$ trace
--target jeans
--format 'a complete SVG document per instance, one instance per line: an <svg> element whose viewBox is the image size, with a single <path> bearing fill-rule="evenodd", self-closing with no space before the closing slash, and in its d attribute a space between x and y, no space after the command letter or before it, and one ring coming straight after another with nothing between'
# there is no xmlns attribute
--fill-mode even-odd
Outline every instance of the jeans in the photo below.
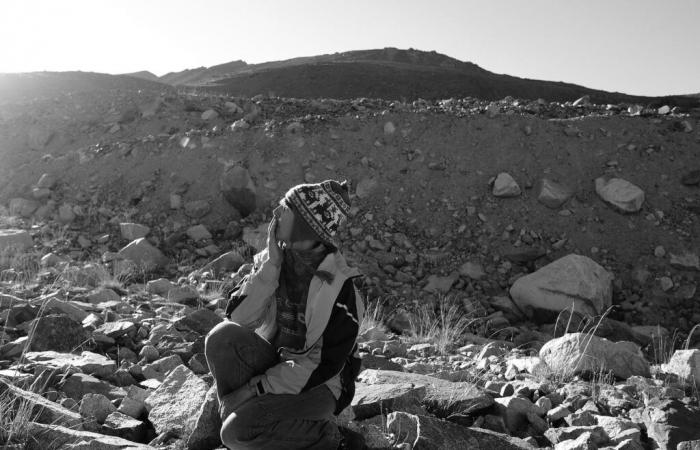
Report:
<svg viewBox="0 0 700 450"><path fill-rule="evenodd" d="M337 427L331 420L335 406L335 398L326 385L322 384L299 394L267 394L250 399L237 408L232 414L222 419L221 440L230 449L262 449L269 450L310 449L325 450L338 448L341 436ZM264 373L266 369L278 363L279 358L272 345L254 332L230 321L224 321L211 330L205 340L205 354L211 372L215 380L219 399L245 385L254 376Z"/></svg>

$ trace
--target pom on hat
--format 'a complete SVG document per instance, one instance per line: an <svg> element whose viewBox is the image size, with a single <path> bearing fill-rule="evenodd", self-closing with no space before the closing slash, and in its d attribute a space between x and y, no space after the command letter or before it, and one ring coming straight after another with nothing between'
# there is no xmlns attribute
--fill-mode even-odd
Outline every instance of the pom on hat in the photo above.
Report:
<svg viewBox="0 0 700 450"><path fill-rule="evenodd" d="M337 236L338 229L347 221L350 209L349 191L347 181L340 182L333 180L327 180L320 183L310 184L301 184L292 188L285 194L284 199L304 221L320 240L338 248L340 243Z"/></svg>

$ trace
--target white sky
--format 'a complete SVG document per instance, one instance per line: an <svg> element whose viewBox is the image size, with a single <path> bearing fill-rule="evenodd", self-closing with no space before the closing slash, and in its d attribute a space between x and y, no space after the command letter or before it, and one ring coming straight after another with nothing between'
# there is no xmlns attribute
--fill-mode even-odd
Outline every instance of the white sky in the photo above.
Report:
<svg viewBox="0 0 700 450"><path fill-rule="evenodd" d="M700 93L700 0L292 0L119 0L0 0L0 72L54 71L77 70L112 73L121 73L148 70L156 75L240 59L253 63L352 50L391 47L431 50L474 63L490 71L529 78L571 82L595 88L641 95Z"/></svg>

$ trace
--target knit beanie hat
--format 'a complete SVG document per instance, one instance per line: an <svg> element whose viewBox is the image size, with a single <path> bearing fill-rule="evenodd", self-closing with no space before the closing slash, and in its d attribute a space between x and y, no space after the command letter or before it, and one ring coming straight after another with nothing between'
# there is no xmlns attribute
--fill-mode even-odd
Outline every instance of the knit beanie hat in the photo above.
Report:
<svg viewBox="0 0 700 450"><path fill-rule="evenodd" d="M283 199L291 208L294 212L296 219L293 224L291 241L305 240L319 240L326 244L339 248L340 244L337 234L339 229L347 220L350 209L350 204L347 181L339 182L332 180L328 180L313 184L300 184L288 190Z"/></svg>

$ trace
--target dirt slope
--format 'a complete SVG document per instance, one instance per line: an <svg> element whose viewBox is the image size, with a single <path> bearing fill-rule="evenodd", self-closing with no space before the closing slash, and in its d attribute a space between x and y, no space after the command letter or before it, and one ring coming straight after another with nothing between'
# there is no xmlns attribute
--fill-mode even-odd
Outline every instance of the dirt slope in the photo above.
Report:
<svg viewBox="0 0 700 450"><path fill-rule="evenodd" d="M483 299L506 294L513 279L570 252L588 255L615 274L615 316L633 324L660 324L686 331L700 320L699 271L669 265L669 253L700 252L700 187L682 185L681 178L693 169L700 169L700 126L697 116L638 115L592 106L581 108L508 99L497 103L466 101L395 103L380 101L296 100L179 95L171 90L124 76L101 88L69 95L55 93L69 75L59 75L56 86L40 94L4 99L0 111L0 202L8 207L12 198L31 199L33 186L44 172L55 176L59 184L41 204L48 205L47 220L55 220L59 205L79 205L82 213L71 226L75 237L83 236L93 243L85 248L75 243L67 250L88 259L117 249L117 243L97 244L97 237L105 233L118 234L117 222L128 220L152 226L152 239L171 257L173 273L202 266L207 260L192 243L167 240L188 227L202 222L212 233L221 252L237 246L235 229L259 225L269 219L270 206L290 187L304 181L348 178L356 194L352 198L358 210L347 231L347 253L364 271L369 294L407 308L432 298L422 290L431 275L450 275L466 260L479 263L487 276L477 281L461 276L450 292L456 296ZM236 164L246 166L258 189L258 212L242 219L220 194L219 179L227 167ZM602 202L594 191L594 179L604 175L626 179L645 190L646 199L640 212L624 215ZM537 201L537 183L544 177L559 181L576 192L562 208L550 209ZM524 191L519 197L504 199L493 197L489 181L502 171L510 173ZM209 203L210 211L201 218L188 217L183 209L170 209L170 195L180 192L183 203L203 200ZM229 125L245 116L251 128L234 132ZM201 113L212 108L219 112L217 118L204 120ZM95 82L92 74L82 74L81 87ZM664 292L660 279L667 275L674 285ZM397 255L404 259L397 268L386 262ZM654 256L656 247L662 246L666 256ZM535 261L523 262L539 252L545 254ZM236 111L225 101L236 102L242 111ZM400 233L413 245L404 247Z"/></svg>

